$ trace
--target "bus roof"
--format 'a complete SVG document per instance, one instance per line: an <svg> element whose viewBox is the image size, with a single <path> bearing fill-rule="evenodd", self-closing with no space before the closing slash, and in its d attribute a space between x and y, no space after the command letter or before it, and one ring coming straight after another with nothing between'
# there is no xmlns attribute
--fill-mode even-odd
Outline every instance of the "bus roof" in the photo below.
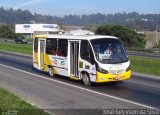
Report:
<svg viewBox="0 0 160 115"><path fill-rule="evenodd" d="M66 39L73 40L71 39L76 40L88 40L97 39L104 38L108 38L119 39L117 37L104 35L75 35L61 34L45 34L41 35L36 35L35 38L49 38L53 39L51 38L55 39L53 38L62 39Z"/></svg>

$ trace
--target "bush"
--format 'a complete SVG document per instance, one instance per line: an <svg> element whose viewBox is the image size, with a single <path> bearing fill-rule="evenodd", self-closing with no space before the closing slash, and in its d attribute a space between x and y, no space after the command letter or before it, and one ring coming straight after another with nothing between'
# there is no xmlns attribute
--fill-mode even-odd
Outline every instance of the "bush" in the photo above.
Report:
<svg viewBox="0 0 160 115"><path fill-rule="evenodd" d="M106 25L98 27L95 33L97 34L106 35L116 36L116 37L120 38L121 41L123 41L125 46L128 47L144 47L145 45L145 36L144 34L140 34L133 30L123 26L119 25Z"/></svg>
<svg viewBox="0 0 160 115"><path fill-rule="evenodd" d="M160 40L159 43L154 46L154 48L160 48Z"/></svg>
<svg viewBox="0 0 160 115"><path fill-rule="evenodd" d="M0 37L3 38L15 38L17 36L14 32L14 28L12 26L6 25L0 25Z"/></svg>

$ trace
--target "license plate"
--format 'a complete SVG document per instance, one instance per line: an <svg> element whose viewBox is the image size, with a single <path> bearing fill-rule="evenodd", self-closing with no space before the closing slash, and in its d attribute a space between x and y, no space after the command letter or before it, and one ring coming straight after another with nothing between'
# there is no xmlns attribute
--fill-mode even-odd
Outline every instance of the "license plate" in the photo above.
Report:
<svg viewBox="0 0 160 115"><path fill-rule="evenodd" d="M118 80L122 78L122 76L115 76L115 80Z"/></svg>

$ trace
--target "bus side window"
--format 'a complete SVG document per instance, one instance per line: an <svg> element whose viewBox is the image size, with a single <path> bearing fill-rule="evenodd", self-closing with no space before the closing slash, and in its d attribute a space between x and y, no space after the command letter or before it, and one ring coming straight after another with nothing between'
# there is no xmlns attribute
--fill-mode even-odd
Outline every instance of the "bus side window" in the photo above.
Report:
<svg viewBox="0 0 160 115"><path fill-rule="evenodd" d="M34 41L34 52L37 53L38 51L38 38L35 38Z"/></svg>
<svg viewBox="0 0 160 115"><path fill-rule="evenodd" d="M57 54L58 56L67 57L67 52L68 54L67 50L68 52L68 40L64 39L59 39L58 42L58 49Z"/></svg>
<svg viewBox="0 0 160 115"><path fill-rule="evenodd" d="M81 58L91 63L92 64L94 64L94 58L92 50L90 45L88 41L86 40L82 40L81 43L80 54Z"/></svg>
<svg viewBox="0 0 160 115"><path fill-rule="evenodd" d="M46 54L55 55L56 55L57 49L57 39L47 39L46 42Z"/></svg>

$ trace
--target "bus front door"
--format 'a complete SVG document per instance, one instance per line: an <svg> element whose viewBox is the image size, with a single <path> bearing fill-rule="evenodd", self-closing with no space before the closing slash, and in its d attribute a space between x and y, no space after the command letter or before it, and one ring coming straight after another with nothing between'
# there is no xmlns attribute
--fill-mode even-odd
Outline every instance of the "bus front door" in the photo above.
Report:
<svg viewBox="0 0 160 115"><path fill-rule="evenodd" d="M38 52L39 56L38 54L39 60L38 58L39 62L39 69L43 70L44 68L44 60L45 46L45 40L43 40L39 39L38 44L39 44L38 47L39 45Z"/></svg>
<svg viewBox="0 0 160 115"><path fill-rule="evenodd" d="M78 77L78 64L79 50L79 42L77 41L70 41L70 75L74 77Z"/></svg>

